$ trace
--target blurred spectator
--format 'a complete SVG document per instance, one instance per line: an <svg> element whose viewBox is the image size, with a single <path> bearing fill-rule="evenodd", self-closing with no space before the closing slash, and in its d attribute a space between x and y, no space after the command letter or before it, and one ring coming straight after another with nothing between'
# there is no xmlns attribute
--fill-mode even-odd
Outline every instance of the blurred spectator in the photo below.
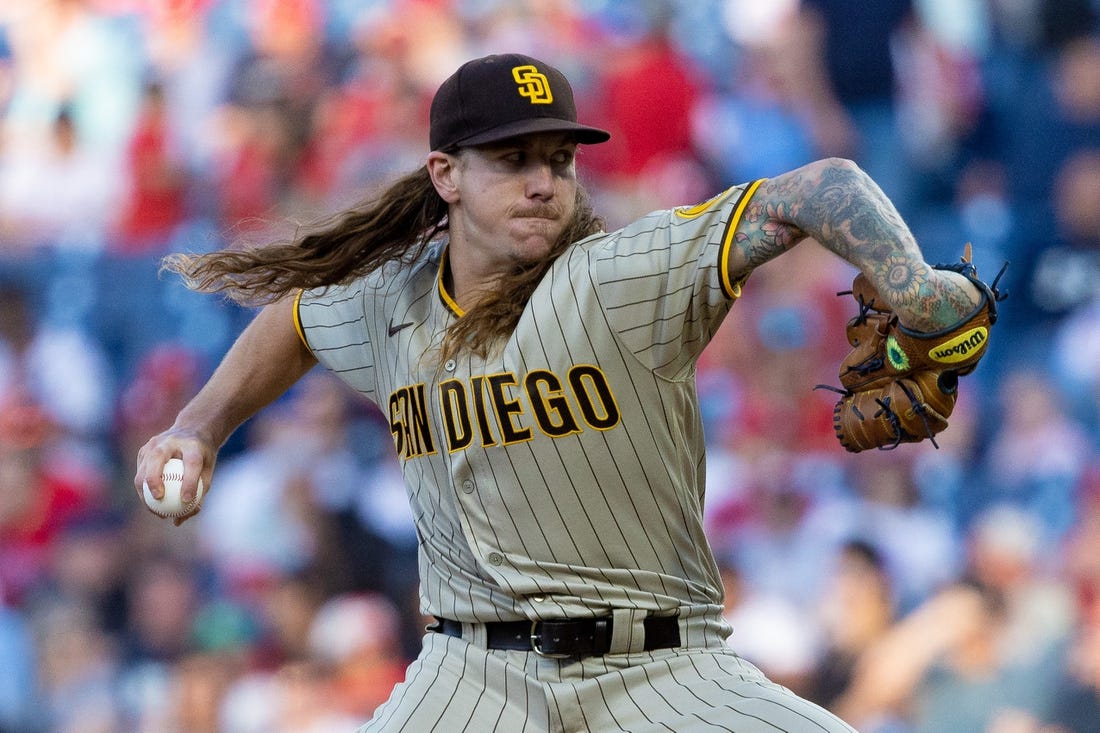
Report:
<svg viewBox="0 0 1100 733"><path fill-rule="evenodd" d="M182 165L167 114L163 89L158 83L150 83L146 88L140 115L126 151L127 185L115 236L111 243L112 250L121 254L133 255L145 253L160 254L176 227L180 225L187 214L188 181L186 168Z"/></svg>
<svg viewBox="0 0 1100 733"><path fill-rule="evenodd" d="M23 297L25 310L20 314L29 321L26 327L33 334L28 342L16 343L23 349L10 353L13 383L28 392L41 406L52 420L76 442L83 441L93 446L106 436L115 393L115 378L104 346L97 340L89 327L90 316L97 299L94 279L88 277L88 263L78 256L61 256L51 259L48 280L38 284L39 290L28 291L21 296L12 294L12 300Z"/></svg>
<svg viewBox="0 0 1100 733"><path fill-rule="evenodd" d="M426 96L400 58L393 58L374 49L377 42L369 28L356 32L356 52L340 84L324 92L312 110L311 127L297 182L302 203L326 211L349 205L362 198L380 184L422 164L424 134L428 132L417 121L426 119Z"/></svg>
<svg viewBox="0 0 1100 733"><path fill-rule="evenodd" d="M360 569L350 562L336 515L357 500L364 468L348 447L348 392L328 375L317 372L297 385L289 400L259 416L249 429L250 442L244 451L219 466L217 483L205 500L200 528L203 550L229 588L268 581L285 574L314 571L326 582L329 593L344 590L357 583Z"/></svg>
<svg viewBox="0 0 1100 733"><path fill-rule="evenodd" d="M346 60L329 44L324 33L326 6L317 0L263 0L245 5L245 27L249 40L231 73L226 103L221 112L222 136L227 145L221 152L218 166L220 215L224 228L265 228L282 213L293 212L294 185L307 147L315 108L327 88L335 86Z"/></svg>
<svg viewBox="0 0 1100 733"><path fill-rule="evenodd" d="M215 111L226 98L232 66L246 44L246 34L240 28L239 13L220 0L175 0L171 2L140 3L133 10L137 27L142 35L146 57L145 89L151 81L162 88L167 138L175 144L176 161L200 180L207 180L219 142L215 126ZM204 187L194 187L190 205L204 216L209 216L216 204L212 192Z"/></svg>
<svg viewBox="0 0 1100 733"><path fill-rule="evenodd" d="M603 101L596 113L612 134L611 150L591 152L589 164L599 169L603 165L609 177L636 185L638 176L679 156L691 155L690 117L699 89L699 73L668 39L665 18L653 17L654 27L624 46L610 60L610 65L601 76L601 89L594 92L594 97ZM651 112L659 106L662 114L658 117Z"/></svg>
<svg viewBox="0 0 1100 733"><path fill-rule="evenodd" d="M792 169L814 158L817 142L813 136L820 118L817 105L826 92L813 79L819 72L812 46L799 40L792 18L795 2L761 4L738 2L726 3L726 24L731 35L743 44L740 52L721 67L731 78L720 83L704 87L692 112L693 143L706 168L721 186L737 180L748 180L772 175L774 170ZM761 12L765 7L777 16L770 21L761 19L762 28L753 34L753 23L745 20Z"/></svg>
<svg viewBox="0 0 1100 733"><path fill-rule="evenodd" d="M314 560L318 539L312 532L317 509L309 503L310 493L308 471L312 466L309 448L300 444L305 438L289 415L273 412L259 416L248 429L249 444L239 455L229 457L218 466L217 479L204 500L202 512L203 521L198 523L202 549L228 588L242 591L262 585L282 575L300 572Z"/></svg>
<svg viewBox="0 0 1100 733"><path fill-rule="evenodd" d="M312 656L331 676L331 702L334 709L360 720L369 719L374 710L387 699L393 687L404 678L407 661L402 652L398 608L384 596L377 594L340 594L330 599L316 612L309 630L309 648Z"/></svg>
<svg viewBox="0 0 1100 733"><path fill-rule="evenodd" d="M222 654L205 652L188 655L173 666L171 675L166 681L164 692L169 699L162 711L152 711L139 724L139 729L153 731L185 731L189 733L219 733L224 730L219 723L220 712L225 692L235 677L241 672L240 665L233 657Z"/></svg>
<svg viewBox="0 0 1100 733"><path fill-rule="evenodd" d="M102 507L104 487L99 475L66 471L60 460L51 460L48 450L50 441L57 438L56 428L40 406L16 390L5 394L0 402L0 581L10 599L20 602L43 580L51 549L66 525L79 517Z"/></svg>
<svg viewBox="0 0 1100 733"><path fill-rule="evenodd" d="M342 733L353 730L363 722L361 718L348 716L333 708L328 676L322 667L313 661L305 660L289 664L275 673L255 672L240 676L230 686L226 693L219 716L222 730L238 733Z"/></svg>
<svg viewBox="0 0 1100 733"><path fill-rule="evenodd" d="M1052 656L1065 642L1071 630L1076 611L1072 593L1058 578L1060 557L1048 557L1044 552L1044 535L1039 516L1008 504L989 507L977 517L968 532L966 568L973 577L999 594L1005 605L1002 638L1005 659L1017 664L1038 665L1048 664Z"/></svg>
<svg viewBox="0 0 1100 733"><path fill-rule="evenodd" d="M115 162L129 131L140 94L140 81L143 61L140 43L130 35L131 30L122 15L103 13L92 0L42 0L34 3L7 3L0 20L5 21L15 69L11 101L6 109L5 130L12 144L21 145L51 125L62 108L68 107L83 142L102 152L107 159ZM114 171L109 167L102 171L103 183L109 183Z"/></svg>
<svg viewBox="0 0 1100 733"><path fill-rule="evenodd" d="M278 664L273 673L260 668L240 675L228 685L220 707L221 729L242 733L300 733L305 731L323 733L350 730L367 719L376 707L387 699L393 686L402 680L408 660L401 651L399 608L380 594L337 593L299 619L306 623L299 653Z"/></svg>
<svg viewBox="0 0 1100 733"><path fill-rule="evenodd" d="M38 713L46 729L52 733L116 733L124 726L117 682L120 663L117 647L112 638L103 631L90 611L67 603L61 603L37 612L34 621L42 706Z"/></svg>
<svg viewBox="0 0 1100 733"><path fill-rule="evenodd" d="M418 542L413 516L399 462L387 453L384 459L373 462L364 477L358 496L354 497L352 505L332 514L339 527L339 542L353 570L352 589L380 591L399 605L409 618L402 630L405 649L410 652L419 649L423 628L418 608ZM367 435L379 442L390 439L391 435L372 432Z"/></svg>
<svg viewBox="0 0 1100 733"><path fill-rule="evenodd" d="M913 16L893 41L892 48L898 79L896 94L899 99L899 132L920 173L938 184L958 170L958 164L974 151L973 141L988 110L986 81L982 74L982 62L987 56L990 44L990 24L986 0L916 0L913 4ZM926 191L922 197L936 199L935 191Z"/></svg>
<svg viewBox="0 0 1100 733"><path fill-rule="evenodd" d="M62 107L43 135L24 137L5 146L0 164L0 229L8 248L51 247L67 250L98 252L104 248L106 234L118 205L120 176L103 150L82 139L70 108Z"/></svg>
<svg viewBox="0 0 1100 733"><path fill-rule="evenodd" d="M1031 249L1042 252L1051 239L1051 218L1058 203L1054 186L1066 161L1078 151L1100 147L1100 96L1096 77L1100 48L1095 10L1067 19L1074 30L1070 38L1031 50L1034 56L995 55L987 72L989 90L992 97L983 131L984 144L1006 167L1013 207L1019 212L1019 229L1015 237L1019 255L1028 256ZM1038 3L1044 12L1059 6L1076 5L1079 12L1088 6L1073 0L1067 3ZM1012 276L1020 277L1030 271L1023 268Z"/></svg>
<svg viewBox="0 0 1100 733"><path fill-rule="evenodd" d="M819 52L817 63L806 68L817 71L805 80L808 98L819 100L813 109L818 155L837 155L854 159L875 179L904 215L911 213L914 200L914 170L898 130L897 88L898 78L892 46L904 24L913 21L911 0L891 0L869 4L854 0L803 0L797 27L801 36L795 41Z"/></svg>
<svg viewBox="0 0 1100 733"><path fill-rule="evenodd" d="M30 351L37 329L37 320L35 312L36 303L32 302L30 287L26 284L11 282L2 282L0 286L0 365L0 391L6 393L15 392L25 384L27 365L26 354Z"/></svg>
<svg viewBox="0 0 1100 733"><path fill-rule="evenodd" d="M916 733L987 733L1020 712L1034 713L1049 702L1050 686L1049 671L1011 664L1004 658L1003 631L1005 607L999 592L972 580L955 582L936 593L901 620L863 655L857 665L849 689L836 703L837 712L864 733L894 730L899 724Z"/></svg>
<svg viewBox="0 0 1100 733"><path fill-rule="evenodd" d="M220 145L215 154L212 174L216 187L217 220L224 231L233 230L236 237L247 231L265 230L277 216L284 188L285 167L291 144L285 119L272 108L251 109L231 106L220 111L217 118L217 139Z"/></svg>
<svg viewBox="0 0 1100 733"><path fill-rule="evenodd" d="M1009 186L1003 166L994 161L979 159L972 162L958 174L955 195L955 206L959 212L965 234L960 240L973 243L976 261L979 257L996 267L997 263L1011 258L1011 235L1016 222L1016 215L1009 200ZM937 260L947 262L954 260L944 255Z"/></svg>
<svg viewBox="0 0 1100 733"><path fill-rule="evenodd" d="M1100 624L1100 459L1094 463L1081 485L1077 497L1077 518L1067 537L1063 552L1064 562L1061 578L1065 584L1068 592L1072 593L1077 603L1077 617L1085 624Z"/></svg>
<svg viewBox="0 0 1100 733"><path fill-rule="evenodd" d="M803 605L767 589L757 589L744 581L742 572L734 563L726 561L720 567L725 595L724 619L733 629L728 641L738 654L758 667L772 680L789 688L801 695L806 693L820 653L821 635L813 617Z"/></svg>
<svg viewBox="0 0 1100 733"><path fill-rule="evenodd" d="M611 132L611 139L604 149L585 150L585 167L600 179L599 206L611 223L623 222L629 211L648 210L702 200L713 192L693 148L692 116L701 91L701 75L690 59L669 39L668 28L670 8L662 3L653 3L638 13L641 26L609 55L592 95L600 104L593 109L593 123Z"/></svg>
<svg viewBox="0 0 1100 733"><path fill-rule="evenodd" d="M1091 301L1082 305L1068 315L1054 333L1050 359L1053 372L1052 377L1059 386L1069 415L1076 418L1095 436L1100 435L1100 297L1096 297Z"/></svg>
<svg viewBox="0 0 1100 733"><path fill-rule="evenodd" d="M129 580L127 565L127 535L124 515L105 509L86 509L65 520L48 546L44 576L29 590L24 606L33 613L37 609L62 604L69 604L87 611L101 628L112 635L123 634L129 621L126 606L126 587Z"/></svg>
<svg viewBox="0 0 1100 733"><path fill-rule="evenodd" d="M1073 489L1081 479L1095 450L1094 444L1085 433L1082 425L1074 421L1061 406L1062 398L1050 380L1032 368L1022 368L1003 376L997 391L1001 422L992 436L981 467L981 486L987 503L1004 502L1013 503L1027 511L1040 521L1041 539L1046 542L1057 542L1073 522L1074 508Z"/></svg>
<svg viewBox="0 0 1100 733"><path fill-rule="evenodd" d="M1054 186L1055 237L1036 250L1033 261L1024 263L1032 277L1024 294L1041 315L1047 316L1044 325L1100 297L1100 147L1077 150L1069 156L1058 171ZM1100 44L1095 62L1100 66ZM1100 89L1100 75L1095 83Z"/></svg>
<svg viewBox="0 0 1100 733"><path fill-rule="evenodd" d="M961 567L959 538L954 518L933 505L924 502L914 478L913 458L894 451L868 455L853 467L857 498L848 508L846 531L849 536L864 539L880 551L896 595L894 601L902 612L909 610L941 585L956 577ZM833 518L838 521L844 515L839 513ZM921 537L920 542L912 542L913 537Z"/></svg>
<svg viewBox="0 0 1100 733"><path fill-rule="evenodd" d="M847 527L835 522L818 522L812 481L800 482L794 480L794 455L784 451L775 451L755 457L749 480L751 513L729 538L716 534L717 547L726 545L749 592L777 597L801 607L811 604L819 597L828 564L829 554Z"/></svg>
<svg viewBox="0 0 1100 733"><path fill-rule="evenodd" d="M969 389L960 392L950 419L950 428L936 436L938 448L931 450L918 450L913 457L909 473L922 505L934 514L943 518L956 536L961 536L963 530L984 500L974 488L972 476L972 461L983 445L985 422L983 399L979 391L991 389L983 383L980 387L972 383ZM993 370L983 369L983 373L969 375L976 382Z"/></svg>
<svg viewBox="0 0 1100 733"><path fill-rule="evenodd" d="M714 352L743 360L730 363L747 381L744 409L738 417L740 449L747 452L785 448L807 453L834 448L832 413L836 395L826 390L813 390L813 385L836 382L836 366L849 348L842 330L847 318L854 314L854 302L837 296L837 292L850 286L851 269L819 247L809 247L790 252L792 262L781 271L757 270L736 306L734 316L723 325L727 339L740 341L741 354L731 353L738 346L719 344ZM797 291L789 288L789 273L798 272L805 282ZM806 385L809 391L787 389L787 385Z"/></svg>
<svg viewBox="0 0 1100 733"><path fill-rule="evenodd" d="M836 565L825 588L818 611L824 634L823 647L806 690L809 699L829 709L834 709L838 700L849 687L856 666L867 650L885 635L895 620L895 595L884 559L875 546L860 540L851 540L844 543L837 552Z"/></svg>
<svg viewBox="0 0 1100 733"><path fill-rule="evenodd" d="M123 642L122 653L127 664L138 669L150 665L157 667L178 661L194 649L193 622L201 602L198 573L196 567L188 561L165 556L144 557L143 562L132 570L126 587L127 621Z"/></svg>
<svg viewBox="0 0 1100 733"><path fill-rule="evenodd" d="M310 655L309 640L310 631L319 608L331 595L317 582L304 574L283 576L254 590L252 603L261 634L254 647L254 663L261 668L276 668L291 661L306 658Z"/></svg>

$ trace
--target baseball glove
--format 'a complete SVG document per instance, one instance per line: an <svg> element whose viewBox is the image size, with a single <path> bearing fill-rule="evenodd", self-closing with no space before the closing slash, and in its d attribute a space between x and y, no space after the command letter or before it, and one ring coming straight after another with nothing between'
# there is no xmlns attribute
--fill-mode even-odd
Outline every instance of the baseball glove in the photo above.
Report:
<svg viewBox="0 0 1100 733"><path fill-rule="evenodd" d="M852 349L841 363L839 374L842 389L821 385L842 394L834 408L834 430L841 445L852 453L872 448L891 449L901 444L929 440L937 447L935 436L946 428L958 394L958 378L973 371L987 349L989 332L997 317L996 304L1005 297L996 289L1005 267L989 286L978 278L969 243L959 264L935 265L935 269L957 271L973 283L981 293L981 301L972 313L950 327L928 334L905 328L862 273L855 277L852 289L839 295L852 295L859 307L858 314L847 324L846 335Z"/></svg>

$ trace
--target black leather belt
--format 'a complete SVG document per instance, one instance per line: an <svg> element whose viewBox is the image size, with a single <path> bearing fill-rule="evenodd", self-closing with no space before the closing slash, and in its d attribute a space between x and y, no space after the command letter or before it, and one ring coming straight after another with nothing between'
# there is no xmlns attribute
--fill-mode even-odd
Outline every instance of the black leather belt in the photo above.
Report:
<svg viewBox="0 0 1100 733"><path fill-rule="evenodd" d="M533 651L543 656L558 658L581 657L607 654L610 648L612 635L612 618L605 617L589 619L570 619L535 621L493 622L484 624L487 634L487 648L493 649ZM660 617L650 616L643 620L645 636L644 651L679 647L681 643L677 617ZM462 622L437 617L436 622L427 629L454 637L462 638Z"/></svg>

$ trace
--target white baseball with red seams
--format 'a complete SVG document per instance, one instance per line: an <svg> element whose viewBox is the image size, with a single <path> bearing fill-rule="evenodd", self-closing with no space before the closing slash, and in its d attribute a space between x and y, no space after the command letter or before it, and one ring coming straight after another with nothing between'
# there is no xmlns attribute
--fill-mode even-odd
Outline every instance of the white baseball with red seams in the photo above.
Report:
<svg viewBox="0 0 1100 733"><path fill-rule="evenodd" d="M143 494L146 505L155 513L163 517L179 517L190 513L201 503L204 493L204 486L200 477L195 498L185 505L182 501L181 494L184 471L184 465L182 460L178 458L171 458L165 464L162 475L164 486L163 498L158 500L153 496L147 483L143 485Z"/></svg>

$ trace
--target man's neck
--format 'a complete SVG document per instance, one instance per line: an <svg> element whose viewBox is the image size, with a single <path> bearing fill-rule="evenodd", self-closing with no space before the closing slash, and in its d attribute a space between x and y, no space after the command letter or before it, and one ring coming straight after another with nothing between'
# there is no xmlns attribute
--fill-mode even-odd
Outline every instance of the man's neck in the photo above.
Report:
<svg viewBox="0 0 1100 733"><path fill-rule="evenodd" d="M493 287L499 280L499 275L479 277L473 267L461 257L455 257L453 241L446 246L441 264L441 285L448 298L463 312L468 312L487 293L492 292Z"/></svg>
<svg viewBox="0 0 1100 733"><path fill-rule="evenodd" d="M496 287L503 275L479 264L476 258L465 252L460 243L456 248L456 242L452 237L444 254L442 277L443 287L456 304L464 311L468 311Z"/></svg>

